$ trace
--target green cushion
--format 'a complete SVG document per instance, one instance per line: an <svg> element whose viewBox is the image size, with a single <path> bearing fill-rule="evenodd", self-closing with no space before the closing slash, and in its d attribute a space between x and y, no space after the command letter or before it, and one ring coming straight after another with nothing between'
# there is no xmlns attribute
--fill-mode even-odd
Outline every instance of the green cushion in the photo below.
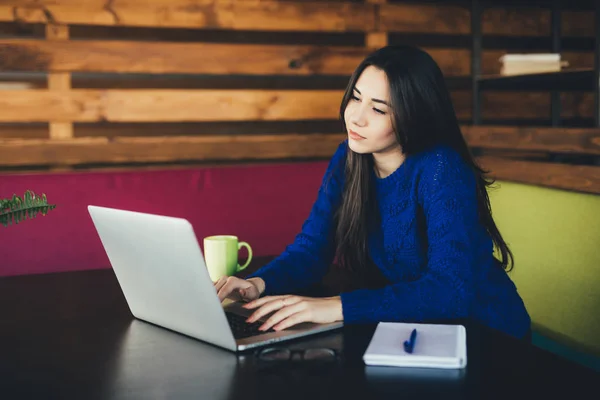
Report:
<svg viewBox="0 0 600 400"><path fill-rule="evenodd" d="M597 355L600 354L600 196L499 181L489 190L493 214L499 229L515 256L515 267L510 275L523 299L532 318L534 329L556 339Z"/></svg>

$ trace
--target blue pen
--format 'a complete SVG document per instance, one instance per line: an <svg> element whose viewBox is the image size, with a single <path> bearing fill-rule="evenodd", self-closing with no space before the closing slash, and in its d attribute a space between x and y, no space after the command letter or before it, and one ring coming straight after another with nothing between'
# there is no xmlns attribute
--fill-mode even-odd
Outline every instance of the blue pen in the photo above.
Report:
<svg viewBox="0 0 600 400"><path fill-rule="evenodd" d="M417 330L413 329L410 336L409 340L404 341L404 348L405 352L410 353L412 353L414 349L415 343L416 342Z"/></svg>

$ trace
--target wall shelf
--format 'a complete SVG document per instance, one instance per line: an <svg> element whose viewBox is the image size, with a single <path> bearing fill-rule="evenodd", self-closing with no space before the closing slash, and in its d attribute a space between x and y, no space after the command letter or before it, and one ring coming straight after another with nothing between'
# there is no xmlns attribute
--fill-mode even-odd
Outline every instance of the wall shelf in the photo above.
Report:
<svg viewBox="0 0 600 400"><path fill-rule="evenodd" d="M551 95L551 105L548 111L554 127L561 126L564 122L561 118L561 92L577 91L594 92L594 125L600 128L600 0L589 4L595 6L595 24L594 67L582 69L566 69L559 72L529 74L509 76L501 75L481 75L481 60L483 48L482 16L485 8L511 4L510 1L495 1L471 0L471 32L472 36L471 61L472 105L472 125L481 125L482 105L482 90L507 91L548 91ZM554 0L547 3L551 10L551 49L547 50L556 53L561 53L561 11L566 8L566 0Z"/></svg>
<svg viewBox="0 0 600 400"><path fill-rule="evenodd" d="M559 72L553 72L517 75L482 75L477 78L480 90L516 90L539 91L546 91L557 90L562 92L567 91L586 91L590 92L594 90L594 70L591 68L587 69L566 69Z"/></svg>

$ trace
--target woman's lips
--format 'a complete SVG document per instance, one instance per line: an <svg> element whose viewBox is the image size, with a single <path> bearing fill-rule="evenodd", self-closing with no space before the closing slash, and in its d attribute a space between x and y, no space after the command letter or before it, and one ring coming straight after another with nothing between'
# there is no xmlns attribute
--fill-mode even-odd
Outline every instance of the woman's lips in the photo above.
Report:
<svg viewBox="0 0 600 400"><path fill-rule="evenodd" d="M363 140L367 139L366 138L351 130L349 130L348 133L350 138L357 141Z"/></svg>

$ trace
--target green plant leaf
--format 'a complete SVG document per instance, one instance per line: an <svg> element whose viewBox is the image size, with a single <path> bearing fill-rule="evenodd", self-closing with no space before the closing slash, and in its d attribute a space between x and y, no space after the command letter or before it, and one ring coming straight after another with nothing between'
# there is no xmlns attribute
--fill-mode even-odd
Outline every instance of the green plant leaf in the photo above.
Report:
<svg viewBox="0 0 600 400"><path fill-rule="evenodd" d="M36 196L34 192L27 190L24 194L23 198L18 197L15 193L11 199L0 199L0 223L6 227L14 222L16 224L29 218L30 219L35 218L39 212L44 216L48 213L48 211L53 209L57 206L49 204L48 205L46 195Z"/></svg>

